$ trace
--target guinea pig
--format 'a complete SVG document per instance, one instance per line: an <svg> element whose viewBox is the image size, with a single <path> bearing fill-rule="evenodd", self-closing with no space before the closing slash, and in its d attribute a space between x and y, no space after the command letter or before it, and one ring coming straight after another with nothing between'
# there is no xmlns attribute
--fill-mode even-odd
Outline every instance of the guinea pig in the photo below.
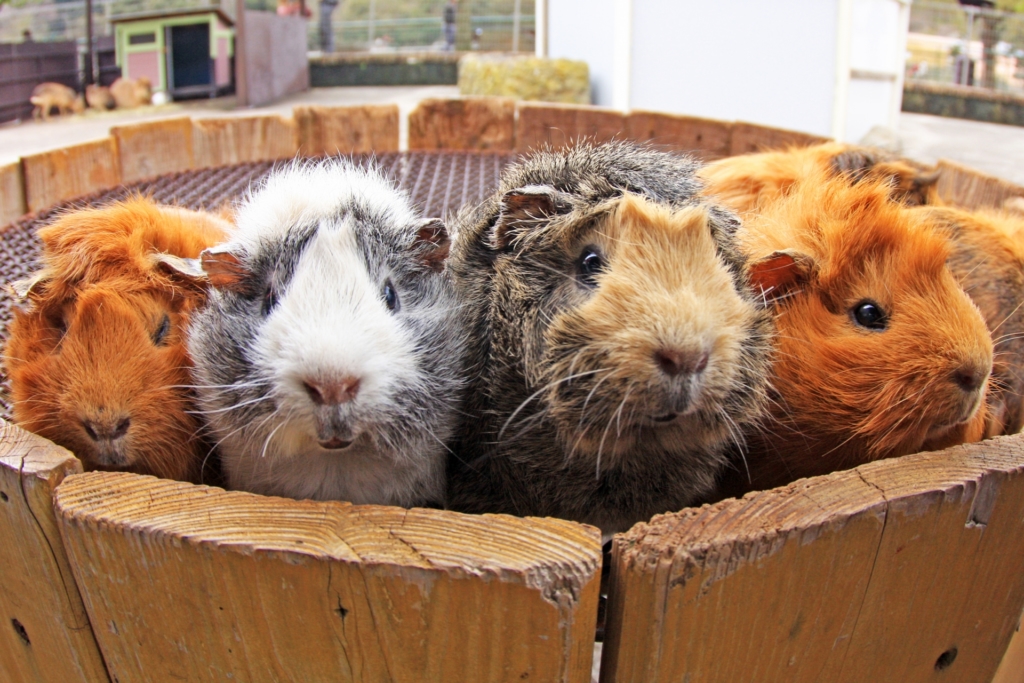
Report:
<svg viewBox="0 0 1024 683"><path fill-rule="evenodd" d="M994 346L993 367L986 403L987 417L985 436L1016 434L1024 425L1024 240L1024 218L1016 214L991 210L970 211L945 207L918 207L909 210L922 217L951 240L951 252L948 265L965 291L979 308L991 334Z"/></svg>
<svg viewBox="0 0 1024 683"><path fill-rule="evenodd" d="M189 317L205 298L203 289L165 264L167 258L196 258L202 250L223 240L229 225L215 216L159 205L138 197L105 207L70 212L38 232L43 245L42 270L30 279L14 286L30 305L15 309L3 358L10 381L14 421L74 452L88 469L123 470L181 480L198 481L210 446L198 435L201 425L195 415L184 332Z"/></svg>
<svg viewBox="0 0 1024 683"><path fill-rule="evenodd" d="M195 317L189 332L201 407L216 438L229 487L263 494L312 499L340 499L359 504L440 505L443 501L446 444L455 425L463 382L464 318L444 266L450 243L442 222L419 217L406 195L398 191L375 169L362 169L342 160L317 163L297 163L271 173L237 210L237 228L227 243L204 252L201 259L212 286L209 305Z"/></svg>
<svg viewBox="0 0 1024 683"><path fill-rule="evenodd" d="M746 285L743 260L732 241L738 223L732 214L700 197L694 161L621 142L600 146L580 145L561 152L541 152L505 170L496 195L457 218L450 266L463 301L471 311L471 382L467 392L466 417L450 457L448 507L461 511L561 517L597 525L607 537L653 515L684 507L711 489L731 444L763 414L771 334L770 318Z"/></svg>
<svg viewBox="0 0 1024 683"><path fill-rule="evenodd" d="M726 495L781 485L798 478L823 474L874 460L980 438L981 407L993 359L992 341L979 310L966 295L946 265L951 246L924 218L891 201L887 182L866 180L852 185L845 179L823 172L793 186L790 193L747 215L738 236L741 247L750 260L750 279L773 305L778 335L772 375L771 421L747 434L746 468L740 463L724 480Z"/></svg>
<svg viewBox="0 0 1024 683"><path fill-rule="evenodd" d="M887 181L892 199L909 206L940 203L936 191L937 172L918 163L876 149L834 142L817 145L728 157L709 164L698 171L716 198L741 213L755 210L762 203L773 201L789 193L806 176L816 177L822 173L843 177L854 184L863 180Z"/></svg>

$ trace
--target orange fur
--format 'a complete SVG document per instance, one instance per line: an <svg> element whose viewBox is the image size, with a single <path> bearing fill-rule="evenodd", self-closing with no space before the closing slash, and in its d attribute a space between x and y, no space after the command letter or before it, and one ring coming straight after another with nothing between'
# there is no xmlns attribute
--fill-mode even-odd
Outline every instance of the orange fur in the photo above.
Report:
<svg viewBox="0 0 1024 683"><path fill-rule="evenodd" d="M197 435L201 425L192 413L189 371L191 365L183 340L190 312L205 299L204 290L153 263L153 255L160 252L191 258L224 238L228 224L204 214L155 205L149 200L135 198L112 206L69 213L39 232L44 245L43 266L29 292L30 308L16 311L5 352L5 363L10 380L16 422L74 451L88 468L122 469L177 479L196 480L208 449ZM123 436L105 441L96 436L124 428Z"/></svg>
<svg viewBox="0 0 1024 683"><path fill-rule="evenodd" d="M977 308L964 293L946 266L951 246L922 218L889 200L889 184L866 180L856 184L818 172L791 186L789 192L750 214L739 233L741 249L752 259L752 281L779 285L773 293L778 331L776 359L773 370L774 401L771 420L761 432L751 435L748 461L754 488L765 488L877 459L915 452L934 442L979 435L978 415L993 356L991 337ZM867 300L885 310L888 322L885 330L873 330L857 324L854 311ZM792 262L789 281L776 270L758 273L758 262L774 268ZM969 391L957 384L957 377L967 377L977 386ZM744 471L740 488L751 488Z"/></svg>

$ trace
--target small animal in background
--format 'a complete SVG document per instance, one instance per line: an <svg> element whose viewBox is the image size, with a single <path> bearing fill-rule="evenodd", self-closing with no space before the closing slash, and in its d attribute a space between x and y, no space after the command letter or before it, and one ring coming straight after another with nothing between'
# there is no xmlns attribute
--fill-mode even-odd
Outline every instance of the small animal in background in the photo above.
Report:
<svg viewBox="0 0 1024 683"><path fill-rule="evenodd" d="M778 330L772 376L771 419L759 429L747 431L746 463L739 463L724 478L722 494L729 495L782 485L798 478L824 474L874 460L977 439L983 435L985 387L993 364L993 346L983 318L947 267L951 244L921 216L890 200L888 182L865 180L851 186L848 180L822 171L794 185L788 194L747 214L738 236L741 247L750 260L750 278L772 305ZM720 188L711 185L708 190L716 197Z"/></svg>
<svg viewBox="0 0 1024 683"><path fill-rule="evenodd" d="M497 193L477 209L458 217L451 265L463 303L472 311L470 354L473 379L467 391L466 416L449 462L449 507L461 511L561 517L597 525L607 537L653 515L685 507L710 491L734 441L761 417L766 392L771 331L770 317L748 290L742 257L733 244L737 223L732 213L700 197L695 161L624 143L599 146L581 145L562 152L541 152L506 170Z"/></svg>
<svg viewBox="0 0 1024 683"><path fill-rule="evenodd" d="M204 252L201 261L213 287L209 305L194 318L189 336L201 406L218 441L221 458L230 488L295 498L347 500L358 504L435 505L443 503L446 444L454 430L463 387L464 315L444 268L449 248L448 232L438 219L424 219L379 171L363 169L342 161L295 164L270 174L237 210L237 228L227 243Z"/></svg>
<svg viewBox="0 0 1024 683"><path fill-rule="evenodd" d="M971 211L949 207L919 207L910 210L950 238L951 243L950 268L965 291L979 308L987 324L994 343L993 368L986 401L987 411L986 437L1018 433L1024 426L1024 216L990 209Z"/></svg>
<svg viewBox="0 0 1024 683"><path fill-rule="evenodd" d="M131 108L148 105L152 102L152 86L149 78L143 77L134 80L121 77L114 81L110 87L110 93L113 98L118 109Z"/></svg>
<svg viewBox="0 0 1024 683"><path fill-rule="evenodd" d="M211 446L200 435L201 424L196 415L184 334L190 316L206 297L194 278L178 273L174 257L195 258L205 248L223 240L228 223L207 214L156 205L148 199L136 198L104 207L70 212L38 232L43 245L42 270L30 279L13 286L29 306L15 309L3 358L10 381L15 422L73 451L88 469L124 470L180 480L199 481Z"/></svg>
<svg viewBox="0 0 1024 683"><path fill-rule="evenodd" d="M85 107L84 100L71 88L62 84L50 82L45 82L35 87L29 100L34 106L32 117L45 121L49 120L50 113L53 108L57 109L59 114L82 113Z"/></svg>
<svg viewBox="0 0 1024 683"><path fill-rule="evenodd" d="M834 142L813 146L735 156L715 161L700 170L699 174L715 191L715 196L737 212L755 211L761 204L774 201L792 191L803 178L824 173L843 177L854 183L864 180L884 181L889 184L892 198L907 206L939 203L936 191L938 172L923 165L879 150Z"/></svg>
<svg viewBox="0 0 1024 683"><path fill-rule="evenodd" d="M98 85L94 84L86 85L85 99L89 107L103 111L113 109L116 103L108 87Z"/></svg>

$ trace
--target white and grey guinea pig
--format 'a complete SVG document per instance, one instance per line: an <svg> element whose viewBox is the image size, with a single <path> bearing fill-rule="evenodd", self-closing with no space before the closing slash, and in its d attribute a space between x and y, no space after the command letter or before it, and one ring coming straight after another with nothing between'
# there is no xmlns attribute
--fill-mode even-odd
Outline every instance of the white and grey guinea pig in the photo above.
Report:
<svg viewBox="0 0 1024 683"><path fill-rule="evenodd" d="M463 384L464 323L444 266L450 242L441 221L421 218L408 201L379 171L336 160L295 164L271 173L240 207L231 241L202 253L202 266L212 285L209 303L191 324L188 346L194 360L198 402L217 440L229 487L296 498L347 500L357 504L434 505L443 502L446 443L454 430Z"/></svg>

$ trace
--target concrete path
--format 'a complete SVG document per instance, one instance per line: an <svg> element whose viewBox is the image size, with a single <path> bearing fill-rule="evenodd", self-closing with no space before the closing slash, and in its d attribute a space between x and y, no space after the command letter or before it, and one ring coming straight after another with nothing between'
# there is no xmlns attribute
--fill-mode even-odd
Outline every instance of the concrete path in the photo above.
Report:
<svg viewBox="0 0 1024 683"><path fill-rule="evenodd" d="M111 126L185 115L196 117L276 113L289 114L293 106L307 104L344 106L348 105L397 103L401 111L401 146L405 149L407 137L407 115L421 99L429 97L455 97L458 93L456 86L382 86L363 87L316 88L265 107L234 109L234 97L176 103L127 111L89 112L81 116L53 119L47 123L33 121L0 125L0 164L16 161L17 157L106 137ZM946 158L1017 183L1024 186L1024 128L918 114L902 113L897 133L905 156L929 163Z"/></svg>

